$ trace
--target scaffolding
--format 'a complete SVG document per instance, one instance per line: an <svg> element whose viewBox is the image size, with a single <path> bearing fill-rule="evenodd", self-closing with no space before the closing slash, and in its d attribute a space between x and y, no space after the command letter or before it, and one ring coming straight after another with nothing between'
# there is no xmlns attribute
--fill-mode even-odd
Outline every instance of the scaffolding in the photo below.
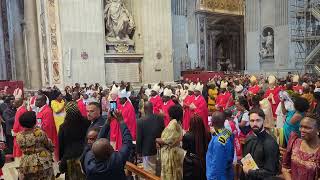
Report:
<svg viewBox="0 0 320 180"><path fill-rule="evenodd" d="M320 0L291 0L291 9L290 13L291 21L290 28L291 26L291 42L293 43L294 47L296 63L295 66L298 69L304 70L306 72L311 72L316 73L320 75Z"/></svg>

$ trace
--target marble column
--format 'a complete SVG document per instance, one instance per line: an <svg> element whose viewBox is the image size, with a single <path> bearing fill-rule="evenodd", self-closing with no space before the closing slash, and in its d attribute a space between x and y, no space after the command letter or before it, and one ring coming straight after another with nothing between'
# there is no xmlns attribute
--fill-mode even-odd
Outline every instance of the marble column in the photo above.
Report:
<svg viewBox="0 0 320 180"><path fill-rule="evenodd" d="M25 27L25 31L26 45L25 43L27 53L26 54L26 58L27 76L29 77L28 82L28 86L27 88L33 89L37 89L41 88L42 84L41 77L41 68L40 59L39 44L38 33L37 16L36 1L24 0L24 7Z"/></svg>
<svg viewBox="0 0 320 180"><path fill-rule="evenodd" d="M4 41L3 24L2 17L3 19L3 11L2 13L1 2L0 4L0 79L7 79L6 63L5 58Z"/></svg>

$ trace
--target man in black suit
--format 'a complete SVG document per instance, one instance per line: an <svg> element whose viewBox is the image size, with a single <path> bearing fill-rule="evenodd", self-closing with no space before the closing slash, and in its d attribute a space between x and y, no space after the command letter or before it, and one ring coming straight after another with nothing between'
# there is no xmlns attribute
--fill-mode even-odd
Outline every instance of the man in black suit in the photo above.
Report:
<svg viewBox="0 0 320 180"><path fill-rule="evenodd" d="M146 115L141 119L138 121L136 142L137 150L138 155L142 156L143 160L143 165L145 170L155 174L156 162L156 156L157 152L156 147L156 138L160 138L161 134L165 127L164 125L164 121L163 116L158 116L160 115L153 114L153 107L152 103L148 102L146 102L144 106L144 110Z"/></svg>

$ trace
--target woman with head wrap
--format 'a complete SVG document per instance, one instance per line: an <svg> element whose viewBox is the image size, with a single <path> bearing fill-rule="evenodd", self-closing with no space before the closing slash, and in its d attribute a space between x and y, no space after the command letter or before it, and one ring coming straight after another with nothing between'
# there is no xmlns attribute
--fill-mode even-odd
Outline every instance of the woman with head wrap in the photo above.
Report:
<svg viewBox="0 0 320 180"><path fill-rule="evenodd" d="M72 179L80 179L78 180L85 179L81 171L79 158L83 151L85 144L85 139L87 130L90 124L87 120L83 118L75 102L70 102L66 104L66 115L64 123L61 125L58 136L59 136L59 156L60 158L59 169L61 173L65 173L65 180Z"/></svg>
<svg viewBox="0 0 320 180"><path fill-rule="evenodd" d="M56 128L57 132L58 133L60 125L64 122L65 116L65 101L64 101L62 93L59 91L54 91L53 99L55 99L51 101L51 107L53 111L53 114Z"/></svg>

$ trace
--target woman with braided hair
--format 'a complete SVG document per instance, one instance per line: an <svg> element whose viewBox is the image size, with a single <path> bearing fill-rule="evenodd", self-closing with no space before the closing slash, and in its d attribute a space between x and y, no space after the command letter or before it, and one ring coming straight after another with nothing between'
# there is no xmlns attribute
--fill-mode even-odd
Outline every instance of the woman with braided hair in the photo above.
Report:
<svg viewBox="0 0 320 180"><path fill-rule="evenodd" d="M89 126L89 121L84 118L81 114L76 102L70 102L66 104L66 115L64 123L60 126L59 135L58 133L59 141L59 156L60 160L59 167L60 173L65 173L65 179L68 180L76 180L74 179L81 180L85 178L81 171L79 158L83 151L85 144L85 139L87 130Z"/></svg>

